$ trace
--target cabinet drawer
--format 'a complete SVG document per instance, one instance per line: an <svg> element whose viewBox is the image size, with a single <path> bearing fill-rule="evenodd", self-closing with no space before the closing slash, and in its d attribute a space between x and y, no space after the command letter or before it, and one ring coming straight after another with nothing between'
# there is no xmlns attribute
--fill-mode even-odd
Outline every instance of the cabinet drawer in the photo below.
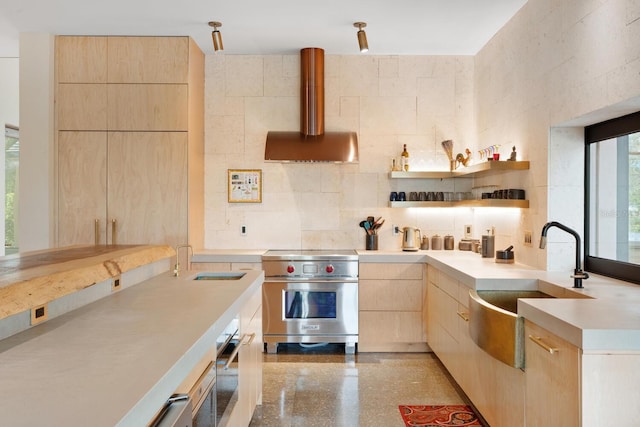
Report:
<svg viewBox="0 0 640 427"><path fill-rule="evenodd" d="M412 279L421 280L423 277L424 264L408 263L359 263L359 279Z"/></svg>
<svg viewBox="0 0 640 427"><path fill-rule="evenodd" d="M361 280L359 282L359 298L358 302L360 310L385 310L408 311L421 311L423 298L423 284L421 280Z"/></svg>
<svg viewBox="0 0 640 427"><path fill-rule="evenodd" d="M183 84L168 85L154 84L110 84L107 91L108 97L108 122L109 130L128 131L188 131L188 86Z"/></svg>
<svg viewBox="0 0 640 427"><path fill-rule="evenodd" d="M423 342L422 317L422 313L418 312L372 311L361 311L359 315L359 341L369 344L392 343L412 343Z"/></svg>
<svg viewBox="0 0 640 427"><path fill-rule="evenodd" d="M458 296L458 281L443 273L439 272L437 285L445 292L457 300Z"/></svg>
<svg viewBox="0 0 640 427"><path fill-rule="evenodd" d="M57 113L58 130L107 130L107 86L104 84L58 84L57 89L56 101Z"/></svg>

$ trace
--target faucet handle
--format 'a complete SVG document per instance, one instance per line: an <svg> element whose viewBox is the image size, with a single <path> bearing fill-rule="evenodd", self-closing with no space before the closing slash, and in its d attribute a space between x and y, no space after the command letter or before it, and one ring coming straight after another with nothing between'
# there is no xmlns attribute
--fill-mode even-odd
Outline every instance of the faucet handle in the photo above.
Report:
<svg viewBox="0 0 640 427"><path fill-rule="evenodd" d="M581 270L575 270L574 273L575 274L570 276L570 277L580 279L587 279L589 278L589 274L588 273Z"/></svg>

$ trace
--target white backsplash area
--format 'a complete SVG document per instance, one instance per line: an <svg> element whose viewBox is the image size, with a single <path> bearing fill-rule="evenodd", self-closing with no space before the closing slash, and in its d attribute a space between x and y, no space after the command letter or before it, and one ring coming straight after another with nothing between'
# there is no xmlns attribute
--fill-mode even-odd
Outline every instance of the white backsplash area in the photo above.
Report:
<svg viewBox="0 0 640 427"><path fill-rule="evenodd" d="M594 2L550 2L546 0L529 0L477 55L428 57L357 55L341 56L325 54L325 111L327 131L356 131L359 137L359 164L287 164L263 162L264 144L267 130L299 130L299 55L258 56L207 55L205 75L205 125L206 178L205 246L210 249L289 248L364 248L364 232L357 224L370 215L387 219L379 234L379 249L400 249L400 236L393 236L391 225L420 227L426 234L453 234L458 242L465 224L472 224L477 238L488 228L496 226L496 249L514 244L517 261L542 269L569 270L573 265L571 242L564 236L551 238L546 251L538 249L540 231L545 222L556 219L581 232L583 217L582 195L574 197L581 187L583 165L580 155L582 126L640 109L640 44L640 9L633 0L609 0ZM389 180L390 158L398 156L406 143L414 168L447 169L448 161L439 143L447 138L455 142L455 154L469 147L478 162L478 149L497 144L504 159L516 145L519 160L530 160L530 171L507 172L474 180ZM464 191L478 185L498 185L504 188L524 188L530 209L445 208L388 208L389 191ZM228 169L263 169L263 202L259 204L227 204L227 173ZM532 231L533 245L524 247L524 231ZM240 235L240 225L247 225L247 236Z"/></svg>
<svg viewBox="0 0 640 427"><path fill-rule="evenodd" d="M385 217L385 223L379 231L379 249L399 249L402 241L392 233L392 226L424 226L429 233L461 234L463 225L472 220L472 210L452 216L450 211L391 209L388 205L389 191L470 191L472 180L399 180L389 180L391 158L399 155L406 143L414 167L447 169L448 160L439 143L446 139L453 139L457 150L461 152L468 147L475 151L473 100L473 57L421 57L405 56L325 56L325 131L357 131L359 140L359 164L290 164L264 162L264 141L268 130L299 130L299 55L242 56L211 55L206 58L205 110L206 178L205 246L210 249L287 248L365 248L365 231L357 225L368 216ZM261 204L227 203L227 173L229 169L263 169L263 200ZM240 235L241 225L247 225L247 235Z"/></svg>

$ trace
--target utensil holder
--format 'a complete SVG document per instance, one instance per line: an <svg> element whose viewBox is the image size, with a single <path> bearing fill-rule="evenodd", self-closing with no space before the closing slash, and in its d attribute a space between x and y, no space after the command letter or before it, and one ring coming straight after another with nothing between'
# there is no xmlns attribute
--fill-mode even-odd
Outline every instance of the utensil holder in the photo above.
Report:
<svg viewBox="0 0 640 427"><path fill-rule="evenodd" d="M365 242L366 250L378 250L378 236L377 234L374 234L370 235L366 235L365 238Z"/></svg>

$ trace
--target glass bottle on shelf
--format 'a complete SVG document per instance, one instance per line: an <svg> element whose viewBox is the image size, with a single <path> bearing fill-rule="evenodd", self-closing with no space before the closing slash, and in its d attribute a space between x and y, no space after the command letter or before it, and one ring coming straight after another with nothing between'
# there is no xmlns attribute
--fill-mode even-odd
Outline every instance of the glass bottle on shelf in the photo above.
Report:
<svg viewBox="0 0 640 427"><path fill-rule="evenodd" d="M406 144L403 145L403 150L401 154L402 170L407 171L409 171L409 154L407 150Z"/></svg>

